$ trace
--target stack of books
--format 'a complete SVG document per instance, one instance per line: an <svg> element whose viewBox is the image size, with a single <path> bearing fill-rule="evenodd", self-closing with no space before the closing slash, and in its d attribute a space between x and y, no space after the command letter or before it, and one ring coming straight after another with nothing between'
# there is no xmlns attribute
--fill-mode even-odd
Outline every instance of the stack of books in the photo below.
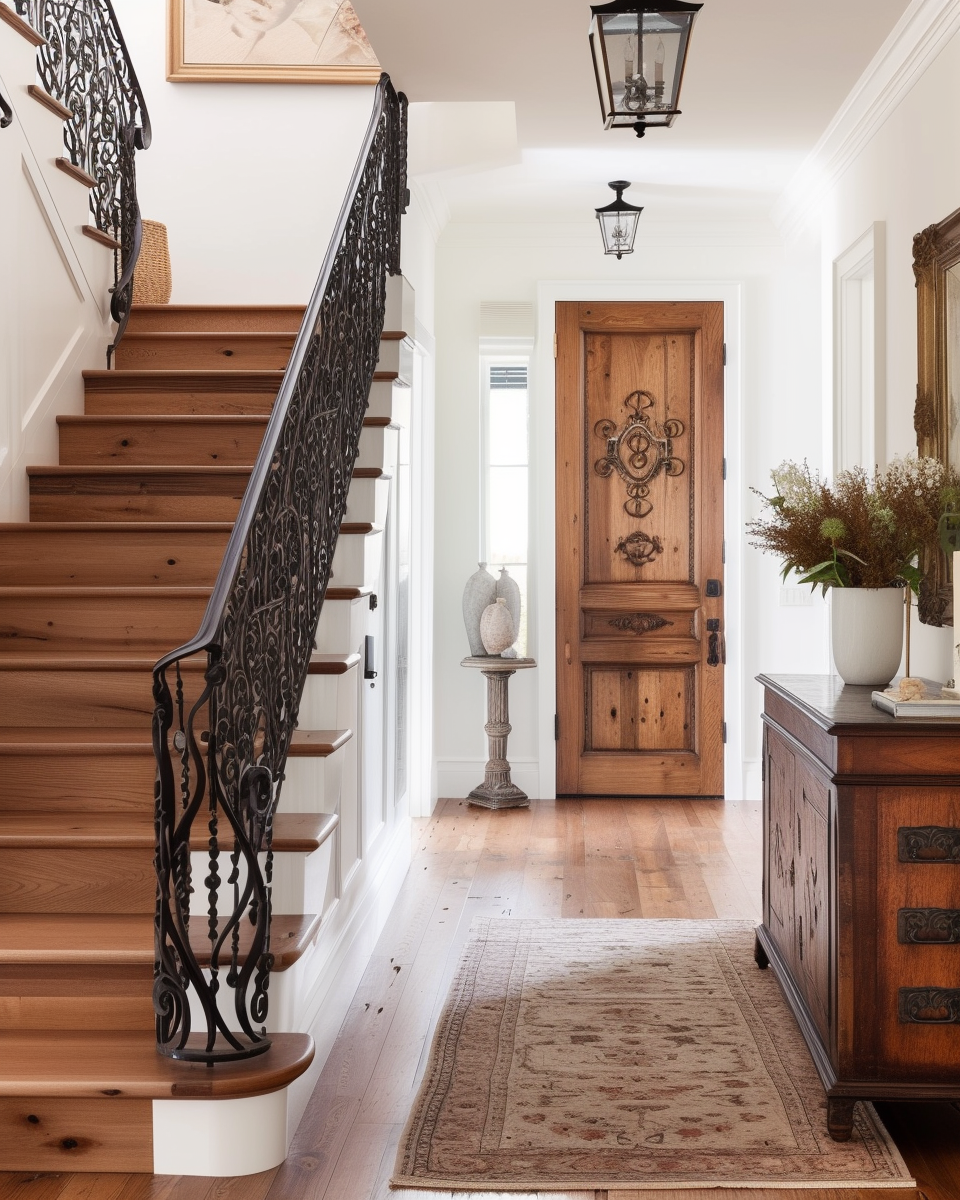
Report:
<svg viewBox="0 0 960 1200"><path fill-rule="evenodd" d="M872 693L872 703L878 708L898 718L945 719L960 719L960 692L925 680L926 694L920 699L907 701L899 699L899 689L895 687Z"/></svg>

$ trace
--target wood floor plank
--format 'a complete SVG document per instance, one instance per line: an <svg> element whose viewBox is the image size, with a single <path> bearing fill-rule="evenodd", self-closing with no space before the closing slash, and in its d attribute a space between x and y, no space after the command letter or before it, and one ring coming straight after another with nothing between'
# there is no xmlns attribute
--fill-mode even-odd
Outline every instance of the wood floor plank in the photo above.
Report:
<svg viewBox="0 0 960 1200"><path fill-rule="evenodd" d="M960 1200L960 1112L948 1105L886 1105L881 1112L922 1188L841 1190L799 1189L627 1189L568 1193L455 1193L389 1189L397 1142L428 1058L430 1040L474 917L616 917L755 918L759 901L760 811L756 804L691 801L568 800L534 803L529 810L494 812L446 799L431 819L415 822L413 865L361 980L285 1161L277 1171L237 1180L111 1175L0 1175L0 1200L389 1200L708 1200L920 1200Z"/></svg>

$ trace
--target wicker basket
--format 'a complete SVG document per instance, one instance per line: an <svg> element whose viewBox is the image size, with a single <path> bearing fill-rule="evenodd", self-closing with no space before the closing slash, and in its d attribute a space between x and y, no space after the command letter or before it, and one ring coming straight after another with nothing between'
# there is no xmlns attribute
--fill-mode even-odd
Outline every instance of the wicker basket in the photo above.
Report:
<svg viewBox="0 0 960 1200"><path fill-rule="evenodd" d="M140 254L135 268L133 300L134 304L169 304L172 292L172 278L166 225L159 222L142 220L143 232Z"/></svg>

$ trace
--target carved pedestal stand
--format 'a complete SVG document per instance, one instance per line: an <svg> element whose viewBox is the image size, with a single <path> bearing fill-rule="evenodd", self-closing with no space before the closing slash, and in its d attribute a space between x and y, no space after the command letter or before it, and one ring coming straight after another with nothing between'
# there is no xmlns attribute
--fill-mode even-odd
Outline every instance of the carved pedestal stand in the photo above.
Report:
<svg viewBox="0 0 960 1200"><path fill-rule="evenodd" d="M488 759L483 784L469 793L469 803L492 809L528 806L529 800L525 793L512 783L507 753L507 742L510 731L508 704L508 679L518 670L534 668L537 663L532 659L507 659L496 656L479 656L463 659L461 666L480 669L487 680L487 721L485 728L488 738Z"/></svg>

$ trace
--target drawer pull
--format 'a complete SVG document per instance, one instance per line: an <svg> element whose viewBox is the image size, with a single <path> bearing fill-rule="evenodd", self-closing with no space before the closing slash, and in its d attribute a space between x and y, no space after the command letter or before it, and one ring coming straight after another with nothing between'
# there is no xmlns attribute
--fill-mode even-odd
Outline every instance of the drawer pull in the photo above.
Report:
<svg viewBox="0 0 960 1200"><path fill-rule="evenodd" d="M952 827L929 826L925 827L903 827L898 830L898 856L899 862L960 865L960 829Z"/></svg>
<svg viewBox="0 0 960 1200"><path fill-rule="evenodd" d="M899 993L899 1023L933 1025L960 1024L960 989L926 988L900 988Z"/></svg>
<svg viewBox="0 0 960 1200"><path fill-rule="evenodd" d="M960 944L960 910L954 909L920 908L914 909L903 908L898 911L898 941L902 944Z"/></svg>

